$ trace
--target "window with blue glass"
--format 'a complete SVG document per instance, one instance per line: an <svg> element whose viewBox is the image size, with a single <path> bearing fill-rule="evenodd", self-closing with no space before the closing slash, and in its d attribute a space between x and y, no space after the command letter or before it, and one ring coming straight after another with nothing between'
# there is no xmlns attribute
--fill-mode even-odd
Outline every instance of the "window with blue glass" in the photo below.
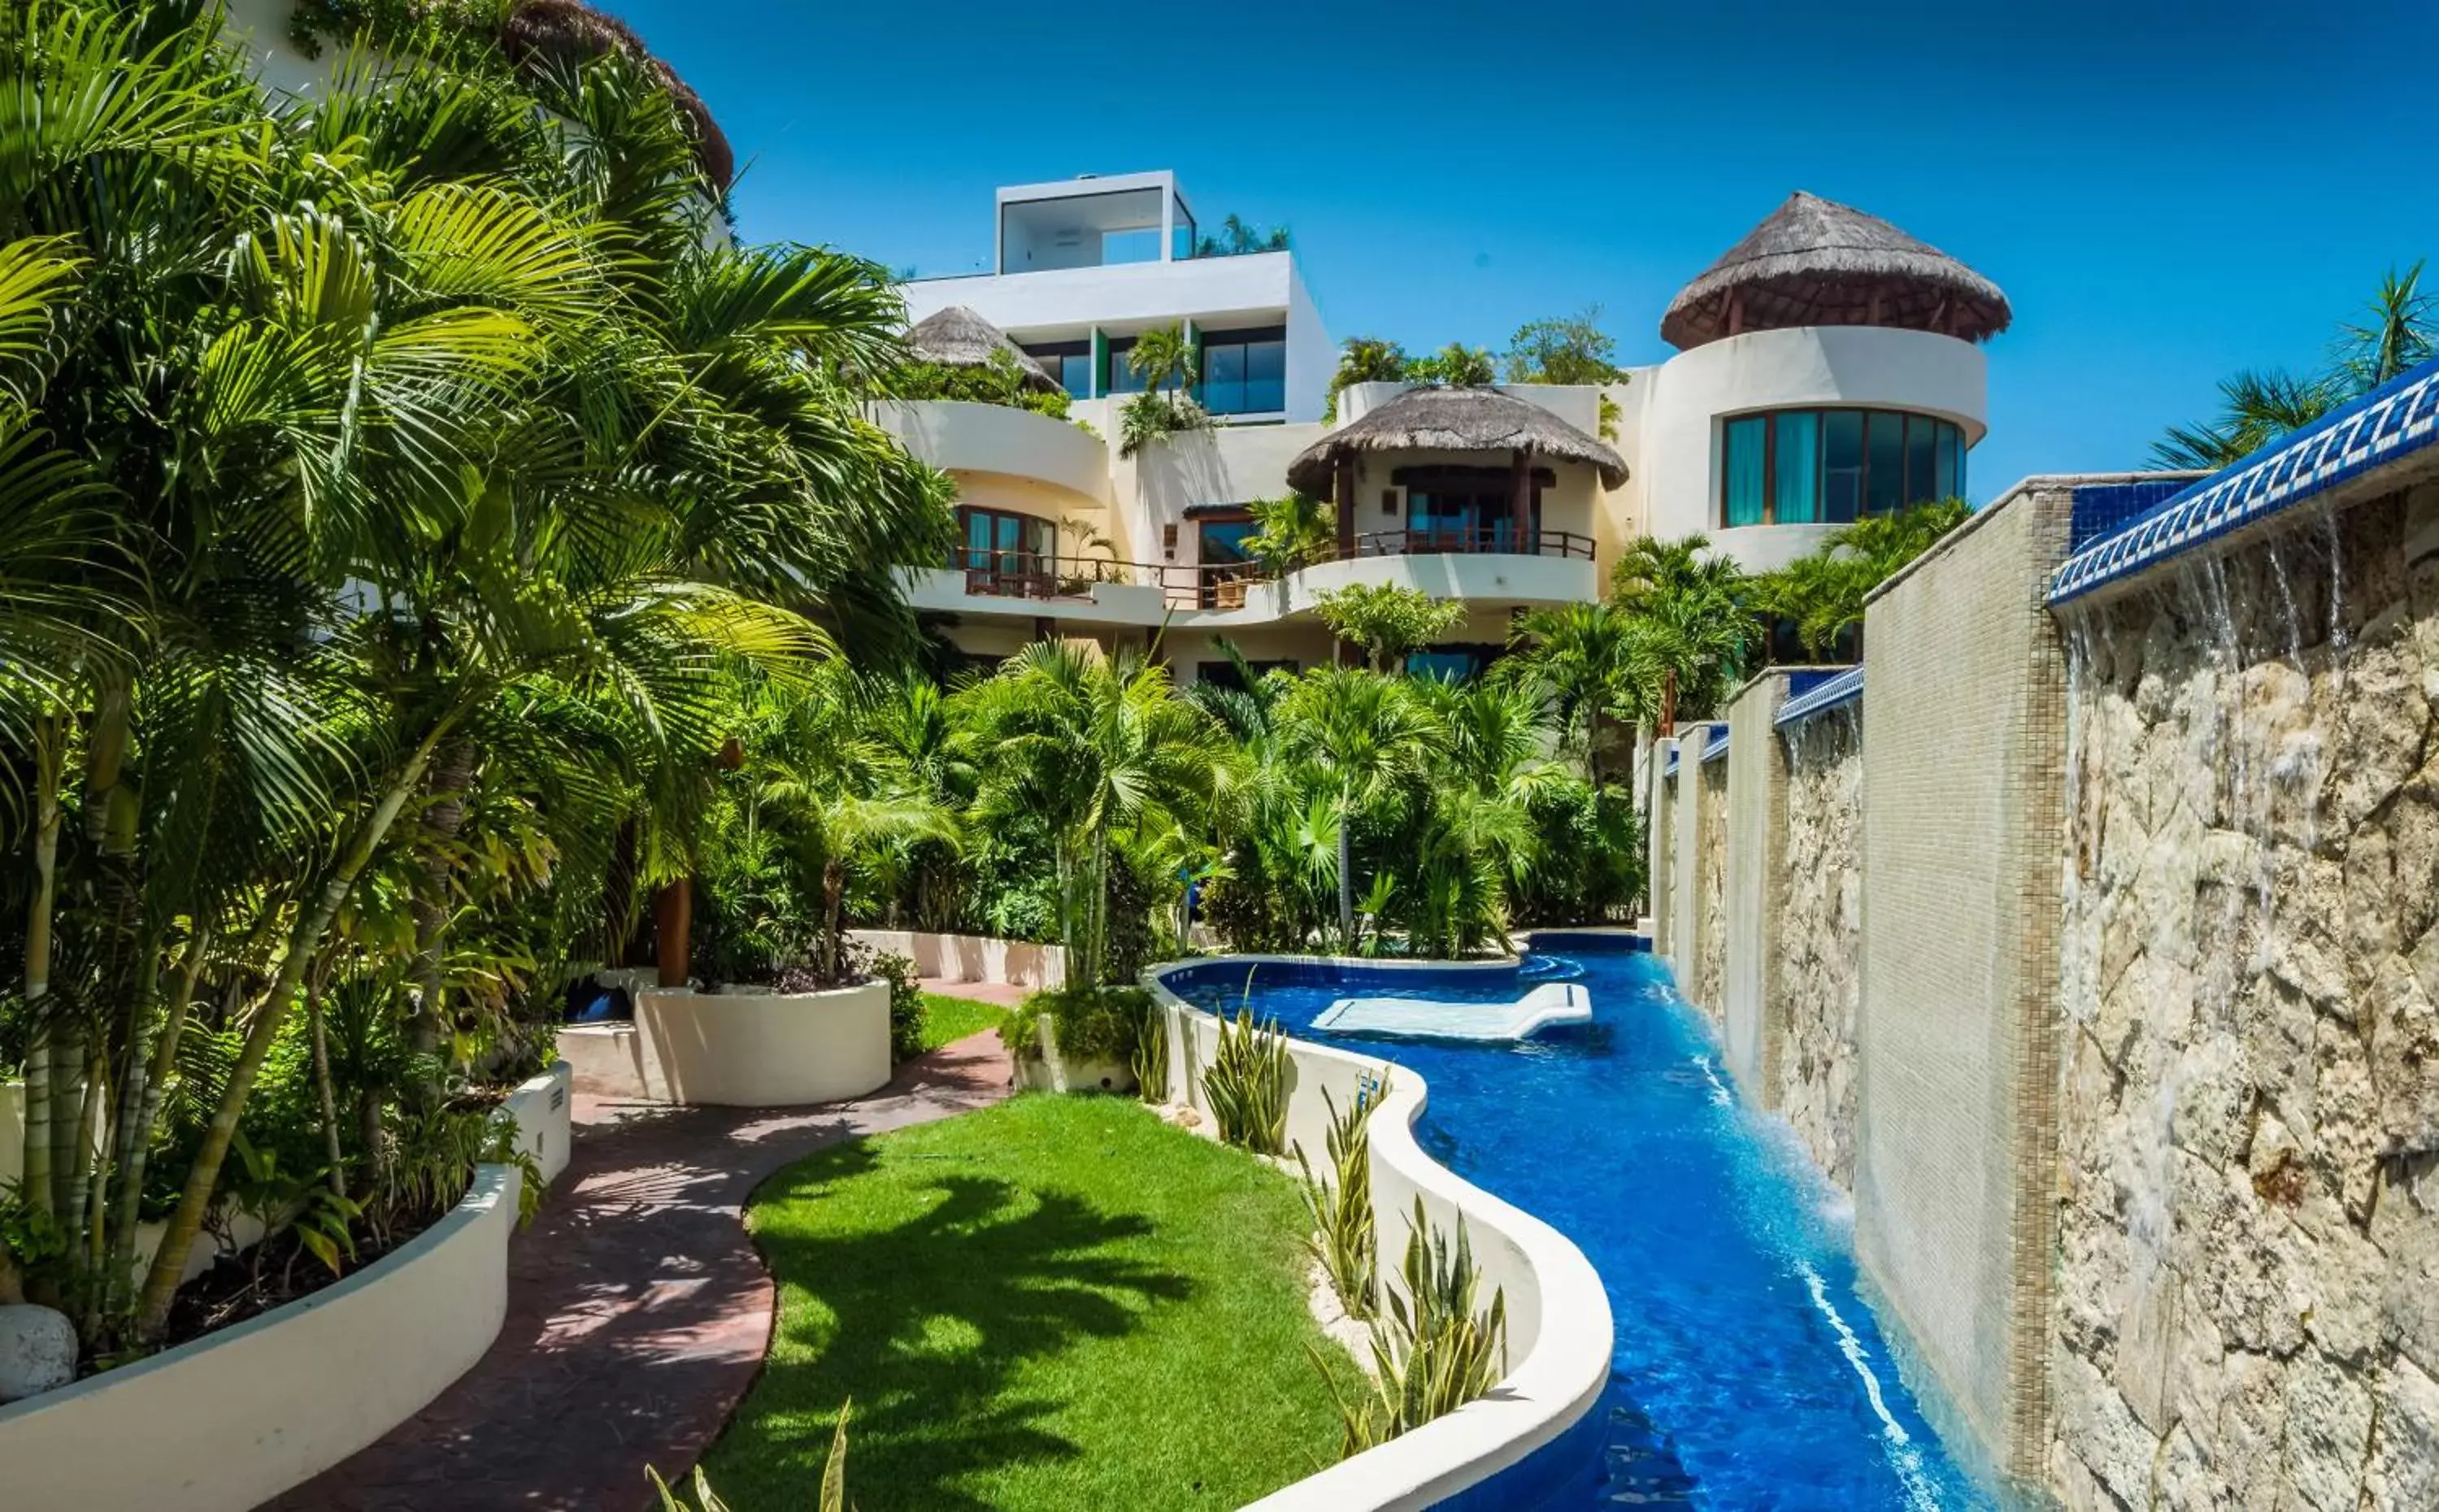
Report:
<svg viewBox="0 0 2439 1512"><path fill-rule="evenodd" d="M1201 337L1202 379L1197 394L1205 408L1217 415L1254 415L1284 411L1284 327L1275 326L1244 329L1205 331Z"/></svg>
<svg viewBox="0 0 2439 1512"><path fill-rule="evenodd" d="M1102 394L1121 396L1143 392L1148 386L1145 379L1131 368L1128 359L1137 340L1132 337L1112 337L1106 343L1106 369L1103 375Z"/></svg>
<svg viewBox="0 0 2439 1512"><path fill-rule="evenodd" d="M1901 412L1843 408L1781 411L1729 418L1722 423L1719 517L1724 527L1774 524L1847 524L1862 516L1888 513L1920 503L1963 496L1966 485L1966 446L1960 427L1943 418Z"/></svg>
<svg viewBox="0 0 2439 1512"><path fill-rule="evenodd" d="M1052 378L1059 382L1069 395L1076 398L1091 398L1091 346L1090 341L1079 340L1065 342L1031 344L1023 348L1037 361Z"/></svg>
<svg viewBox="0 0 2439 1512"><path fill-rule="evenodd" d="M1405 661L1404 669L1410 675L1448 682L1464 682L1478 676L1504 654L1505 648L1495 644L1459 644L1439 645L1410 653Z"/></svg>

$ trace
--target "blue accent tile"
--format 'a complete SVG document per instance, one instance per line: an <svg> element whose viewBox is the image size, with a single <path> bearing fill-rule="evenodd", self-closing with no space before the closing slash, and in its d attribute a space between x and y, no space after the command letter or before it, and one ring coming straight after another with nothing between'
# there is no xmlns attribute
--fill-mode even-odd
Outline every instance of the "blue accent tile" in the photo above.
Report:
<svg viewBox="0 0 2439 1512"><path fill-rule="evenodd" d="M2071 554L2052 576L2047 601L2063 604L2121 578L2148 569L2167 558L2285 510L2377 466L2385 465L2439 442L2439 360L2433 360L2208 478L2193 484L2122 524L2113 534L2093 535L2127 500L2096 498L2087 507L2085 493L2102 494L2105 486L2075 489L2070 527ZM2159 485L2126 485L2115 488L2155 488Z"/></svg>
<svg viewBox="0 0 2439 1512"><path fill-rule="evenodd" d="M1773 721L1778 728L1790 727L1825 711L1858 700L1862 695L1863 668L1859 666L1822 678L1783 703Z"/></svg>

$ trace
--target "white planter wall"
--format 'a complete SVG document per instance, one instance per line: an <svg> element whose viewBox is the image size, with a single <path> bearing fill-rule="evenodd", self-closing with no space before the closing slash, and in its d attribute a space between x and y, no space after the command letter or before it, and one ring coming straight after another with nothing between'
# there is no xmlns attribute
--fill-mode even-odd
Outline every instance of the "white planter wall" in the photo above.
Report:
<svg viewBox="0 0 2439 1512"><path fill-rule="evenodd" d="M952 982L986 982L1035 987L1057 987L1064 983L1064 955L1062 947L983 936L860 928L848 932L853 938L878 952L903 955L915 960L918 974Z"/></svg>
<svg viewBox="0 0 2439 1512"><path fill-rule="evenodd" d="M646 989L636 993L633 1023L573 1025L561 1031L559 1042L579 1090L597 1095L639 1101L754 1107L793 1106L848 1099L871 1093L890 1080L888 985L877 980L842 988L797 994Z"/></svg>

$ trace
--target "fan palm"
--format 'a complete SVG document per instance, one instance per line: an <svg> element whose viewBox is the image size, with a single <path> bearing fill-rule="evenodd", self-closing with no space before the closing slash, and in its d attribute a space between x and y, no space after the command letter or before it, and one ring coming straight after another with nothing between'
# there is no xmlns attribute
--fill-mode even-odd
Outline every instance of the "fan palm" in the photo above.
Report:
<svg viewBox="0 0 2439 1512"><path fill-rule="evenodd" d="M2231 466L2266 445L2320 418L2342 402L2342 391L2325 379L2271 371L2246 370L2220 382L2221 412L2217 418L2193 426L2173 426L2152 449L2153 461L2162 468L2215 471Z"/></svg>

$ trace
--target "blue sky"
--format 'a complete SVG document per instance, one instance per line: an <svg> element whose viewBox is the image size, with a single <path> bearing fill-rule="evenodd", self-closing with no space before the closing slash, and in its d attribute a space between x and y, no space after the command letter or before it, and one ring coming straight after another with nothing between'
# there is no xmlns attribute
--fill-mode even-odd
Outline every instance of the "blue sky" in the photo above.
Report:
<svg viewBox="0 0 2439 1512"><path fill-rule="evenodd" d="M985 267L995 185L1173 167L1202 217L1291 225L1309 286L1333 334L1500 347L1522 321L1598 304L1629 364L1665 357L1655 328L1670 294L1797 187L1860 205L1976 266L2011 296L2017 324L1990 346L1992 434L1972 454L1973 493L1984 500L2028 472L2137 467L2164 424L2208 414L2216 379L2241 365L2312 365L2388 266L2439 252L2439 160L2427 95L2439 8L2352 0L2268 9L2062 0L2038 6L1784 4L1365 3L810 5L772 0L608 0L706 98L748 168L737 201L746 237L826 242L931 275Z"/></svg>

